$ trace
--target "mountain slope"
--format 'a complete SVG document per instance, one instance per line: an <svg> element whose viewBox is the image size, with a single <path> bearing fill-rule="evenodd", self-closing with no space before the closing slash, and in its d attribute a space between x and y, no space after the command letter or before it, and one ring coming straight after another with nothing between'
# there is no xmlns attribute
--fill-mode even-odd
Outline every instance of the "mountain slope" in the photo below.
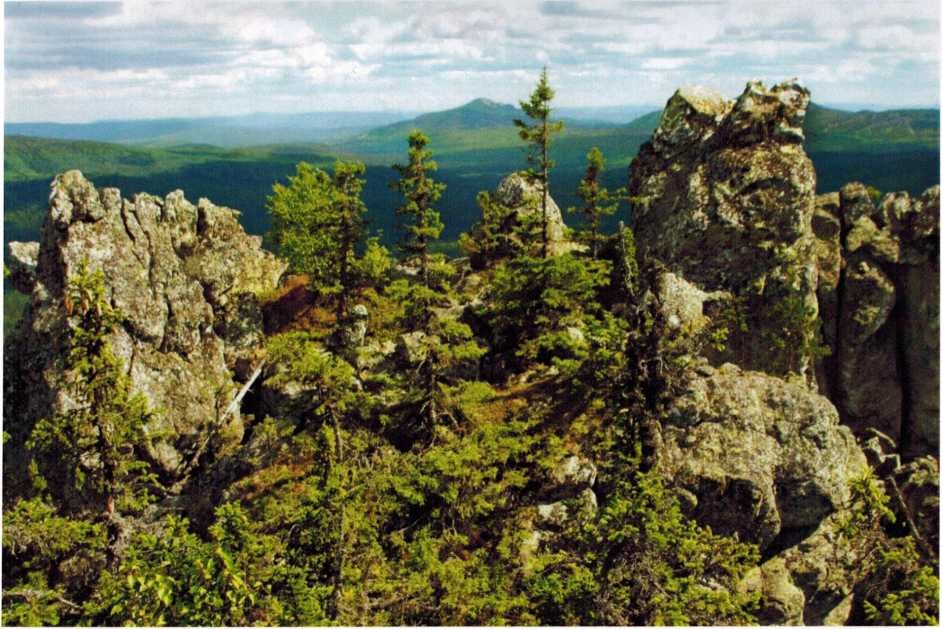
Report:
<svg viewBox="0 0 942 629"><path fill-rule="evenodd" d="M153 146L167 146L198 143L229 147L264 145L278 143L320 142L358 134L381 125L385 125L414 116L415 112L315 112L296 114L280 114L258 113L236 116L142 120L112 120L87 123L5 123L5 134L57 139L98 141Z"/></svg>
<svg viewBox="0 0 942 629"><path fill-rule="evenodd" d="M939 148L939 109L914 109L877 112L868 111L850 112L827 108L813 103L808 108L805 124L806 144L811 151L842 151L850 150L880 152L911 147L930 148Z"/></svg>

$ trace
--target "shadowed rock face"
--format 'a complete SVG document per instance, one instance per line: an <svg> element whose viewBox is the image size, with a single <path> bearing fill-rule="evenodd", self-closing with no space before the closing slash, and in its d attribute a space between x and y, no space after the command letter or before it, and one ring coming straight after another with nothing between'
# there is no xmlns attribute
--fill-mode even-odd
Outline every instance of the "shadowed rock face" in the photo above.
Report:
<svg viewBox="0 0 942 629"><path fill-rule="evenodd" d="M862 183L850 183L838 193L819 196L815 217L818 225L829 227L815 230L819 274L818 297L822 306L823 336L832 352L819 369L822 388L836 404L844 422L860 433L873 427L893 438L907 454L939 454L939 248L939 186L931 188L915 199L904 192L888 194L875 206Z"/></svg>
<svg viewBox="0 0 942 629"><path fill-rule="evenodd" d="M643 146L629 173L639 263L661 263L657 281L652 289L669 328L693 335L722 323L730 334L726 349L702 348L685 375L683 387L666 401L654 447L654 467L676 485L687 513L713 530L758 544L767 560L743 581L743 590L762 593L760 619L766 623L845 622L853 582L850 576L835 589L826 584L834 571L833 522L844 515L851 481L867 469L867 461L848 426L841 426L835 404L815 390L815 375L828 387L835 377L827 368L814 369L812 340L820 301L827 339L838 337L845 322L842 312L842 221L833 212L843 204L838 194L815 199L815 170L802 148L802 126L810 94L792 81L768 89L753 81L734 102L703 88L679 90L668 102L652 141ZM859 268L853 280L871 289L876 328L883 312L894 308L873 265Z"/></svg>
<svg viewBox="0 0 942 629"><path fill-rule="evenodd" d="M696 497L690 511L701 523L709 525L716 531L756 543L765 550L779 535L816 527L829 514L839 509L847 499L849 480L865 470L866 460L847 427L838 426L838 416L831 402L799 383L789 383L762 373L744 371L729 363L717 369L702 366L689 379L685 390L671 404L662 420L662 445L658 460L659 470Z"/></svg>
<svg viewBox="0 0 942 629"><path fill-rule="evenodd" d="M38 419L62 409L69 403L59 384L64 380L59 358L65 354L70 324L63 290L85 260L91 270L103 270L108 297L124 316L124 322L111 337L112 346L127 368L135 391L143 393L157 417L149 431L158 436L148 454L167 478L182 479L211 439L225 426L227 435L240 433L238 412L224 416L240 378L245 379L259 360L255 354L263 339L259 294L274 289L286 266L260 247L262 239L245 234L234 210L218 207L203 198L194 206L178 190L161 199L144 193L125 200L116 188L98 190L77 171L69 171L54 180L33 274L22 273L18 287L31 292L31 305L22 323L13 356L7 356L7 367L13 366L18 385L6 389L20 392L17 400L4 406L19 426L30 426Z"/></svg>
<svg viewBox="0 0 942 629"><path fill-rule="evenodd" d="M774 306L785 303L801 303L806 316L812 318L817 309L815 265L806 263L812 259L811 222L815 207L815 172L802 147L802 125L810 93L793 81L768 89L758 82L750 82L738 100L731 102L703 88L678 90L668 102L652 141L644 145L631 165L629 190L633 198L634 226L640 261L656 258L672 272L705 291L727 291L744 305L748 333L731 335L728 354L719 358L769 373L806 372L811 363L800 343L782 342L782 331L795 327L791 318L796 310Z"/></svg>

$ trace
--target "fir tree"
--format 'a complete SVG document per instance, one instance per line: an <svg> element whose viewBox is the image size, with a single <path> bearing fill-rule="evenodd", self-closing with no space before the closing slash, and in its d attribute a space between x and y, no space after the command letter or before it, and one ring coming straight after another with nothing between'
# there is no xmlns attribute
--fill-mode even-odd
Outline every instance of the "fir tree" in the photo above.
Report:
<svg viewBox="0 0 942 629"><path fill-rule="evenodd" d="M520 138L529 143L527 160L531 167L527 171L528 178L542 187L541 211L542 257L548 257L548 219L547 212L549 188L549 171L556 164L549 156L552 135L563 130L563 122L550 120L551 109L550 104L555 95L554 90L550 87L546 70L544 67L537 85L527 101L520 101L521 108L533 122L529 122L519 119L513 121L518 128Z"/></svg>
<svg viewBox="0 0 942 629"><path fill-rule="evenodd" d="M366 224L364 218L366 208L361 198L364 182L365 167L361 162L337 160L332 175L303 162L298 165L296 175L289 177L289 185L274 184L272 194L268 199L268 206L273 218L273 237L281 255L286 258L295 272L309 274L312 288L327 294L336 294L335 309L338 323L346 319L349 295L355 287L357 276L356 249L366 236Z"/></svg>
<svg viewBox="0 0 942 629"><path fill-rule="evenodd" d="M431 158L431 151L426 148L429 141L428 137L419 130L414 130L409 137L409 162L405 165L396 164L392 167L400 174L400 179L392 183L391 187L401 193L405 198L404 204L397 208L397 213L404 218L405 238L399 247L408 256L416 256L419 261L420 275L426 288L430 287L429 270L429 243L439 238L443 229L443 225L439 213L433 206L441 197L446 185L434 181L429 174L437 170L437 164Z"/></svg>
<svg viewBox="0 0 942 629"><path fill-rule="evenodd" d="M602 219L613 214L617 209L620 200L624 197L625 192L622 188L612 193L601 184L601 175L605 169L604 157L599 147L593 147L587 155L587 166L585 174L580 182L578 193L583 202L582 208L570 208L571 213L580 212L588 224L588 233L584 239L588 240L593 259L598 259L600 238L600 224Z"/></svg>
<svg viewBox="0 0 942 629"><path fill-rule="evenodd" d="M448 305L451 291L450 278L454 270L442 256L429 254L429 245L440 237L444 225L433 204L440 198L445 186L436 182L428 175L437 168L427 147L428 138L417 129L409 137L409 164L393 166L402 176L392 187L404 195L405 202L397 211L405 220L403 227L406 237L401 246L404 252L418 257L420 268L420 281L398 286L398 292L403 305L404 327L411 332L419 362L410 375L413 403L426 429L436 425L443 413L443 384L462 364L479 358L484 352L474 342L470 327L441 312L441 308Z"/></svg>
<svg viewBox="0 0 942 629"><path fill-rule="evenodd" d="M512 222L512 209L502 204L490 192L482 191L477 194L477 204L481 208L482 216L469 232L462 233L459 238L459 248L469 256L472 267L476 269L483 269L498 259L518 256L526 251L527 238L522 238L520 232Z"/></svg>
<svg viewBox="0 0 942 629"><path fill-rule="evenodd" d="M336 311L338 323L346 320L348 298L354 287L354 271L356 260L356 248L366 236L366 223L364 217L366 207L361 197L365 181L361 177L365 172L365 166L361 161L344 162L339 160L335 163L333 180L335 188L332 205L337 223L337 246L336 250L339 290Z"/></svg>

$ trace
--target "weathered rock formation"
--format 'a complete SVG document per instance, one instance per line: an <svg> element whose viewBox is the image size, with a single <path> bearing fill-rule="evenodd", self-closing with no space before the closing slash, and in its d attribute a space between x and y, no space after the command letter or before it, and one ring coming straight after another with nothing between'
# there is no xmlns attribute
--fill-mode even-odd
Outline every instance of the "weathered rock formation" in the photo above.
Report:
<svg viewBox="0 0 942 629"><path fill-rule="evenodd" d="M662 417L662 442L657 465L664 474L687 492L689 510L699 521L724 534L736 534L742 539L757 543L763 550L806 534L847 501L849 480L866 470L866 460L848 428L839 425L837 412L829 401L800 383L789 383L759 372L744 371L730 363L716 369L707 365L698 368Z"/></svg>
<svg viewBox="0 0 942 629"><path fill-rule="evenodd" d="M813 222L819 271L818 298L822 308L823 336L831 352L818 369L820 385L837 406L844 422L860 433L872 427L892 437L907 454L939 454L939 186L933 187L914 200L906 192L887 194L879 205L874 205L863 183L850 183L838 193L819 196Z"/></svg>
<svg viewBox="0 0 942 629"><path fill-rule="evenodd" d="M502 213L502 223L498 226L489 226L489 229L496 229L501 233L511 237L517 247L525 247L514 234L523 227L532 230L532 242L540 241L541 231L543 186L538 182L529 181L524 173L512 173L501 181L490 198L505 209ZM569 239L568 230L563 219L561 210L551 195L547 195L547 226L548 254L559 255L570 251L582 249L583 246ZM483 253L471 253L471 263L474 268L483 268L488 262ZM480 225L472 231L472 237L476 239L481 238ZM495 252L499 255L507 255L509 252Z"/></svg>
<svg viewBox="0 0 942 629"><path fill-rule="evenodd" d="M768 89L754 81L734 103L702 88L679 90L668 102L652 141L643 146L629 173L639 262L659 269L652 289L670 334L690 335L694 355L681 386L667 401L655 443L654 465L680 492L685 510L703 525L758 544L766 561L742 582L743 590L761 593L760 621L770 624L845 623L851 612L853 575L841 573L834 524L846 513L851 481L867 470L867 458L830 400L816 391L815 376L829 395L834 387L850 400L864 369L876 383L881 377L877 364L893 363L901 332L882 354L865 347L885 324L895 302L890 296L896 275L882 271L889 255L923 265L927 254L901 254L890 236L875 233L897 220L898 230L918 239L936 233L923 214L933 201L929 197L909 205L890 197L880 217L855 196L855 208L842 212L845 201L836 195L815 199L815 172L802 147L802 124L810 94L794 81ZM819 301L826 342L837 340L836 358L845 370L814 366ZM937 252L934 272L914 271L912 280L921 300L930 300L928 283L938 282ZM854 324L860 357L853 372L840 353ZM853 243L857 266L848 265L848 237L853 226L859 224ZM922 323L936 339L922 342L938 349L938 317L934 323ZM721 326L729 340L703 342ZM846 298L853 289L859 309L847 311ZM892 405L899 410L901 394Z"/></svg>
<svg viewBox="0 0 942 629"><path fill-rule="evenodd" d="M70 171L54 179L40 244L11 244L11 258L17 261L17 287L31 293L31 303L6 362L17 385L5 388L17 396L4 402L5 411L18 427L27 427L40 418L67 407L70 401L60 385L64 380L60 358L67 354L70 320L64 291L84 261L92 271L103 270L108 298L125 318L110 340L116 354L125 362L134 390L143 393L157 417L148 430L156 437L148 453L165 477L175 480L185 476L209 441L221 432L238 436L241 424L238 410L226 412L239 387L260 361L256 354L263 338L259 294L274 289L286 266L261 248L261 239L244 233L234 210L216 206L203 198L194 206L178 190L161 199L144 193L124 200L116 188L98 190L77 171ZM29 254L35 250L35 262L31 267Z"/></svg>
<svg viewBox="0 0 942 629"><path fill-rule="evenodd" d="M729 351L717 357L716 364L728 361L769 373L806 372L810 364L805 325L816 315L816 269L811 252L814 243L810 227L815 205L815 172L802 147L802 124L809 99L808 91L793 81L767 89L760 82L752 82L734 103L704 88L679 89L668 102L652 141L643 145L630 170L629 191L633 198L634 226L640 262L656 258L672 272L705 293L728 292L727 317L741 319L742 325L730 326Z"/></svg>

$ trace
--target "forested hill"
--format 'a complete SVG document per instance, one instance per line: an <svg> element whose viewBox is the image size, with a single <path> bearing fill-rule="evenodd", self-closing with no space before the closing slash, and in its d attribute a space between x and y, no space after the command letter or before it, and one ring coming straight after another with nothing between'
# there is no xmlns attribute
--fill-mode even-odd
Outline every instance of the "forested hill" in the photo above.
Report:
<svg viewBox="0 0 942 629"><path fill-rule="evenodd" d="M271 223L264 206L272 184L290 175L299 160L328 165L336 155L363 158L368 164L366 195L373 225L391 243L396 237L393 211L398 201L388 188L395 175L388 166L405 158L406 137L412 128L422 128L431 138L442 181L448 185L441 203L447 217L445 238L452 241L470 225L479 210L474 199L480 190L492 189L504 175L526 166L523 151L513 120L524 115L516 107L479 98L455 109L427 114L372 129L333 143L258 146L226 149L201 144L159 148L108 143L6 136L4 184L7 202L4 217L8 239L35 239L48 180L56 173L71 168L81 169L102 185L164 194L177 187L242 210L244 226L252 233L265 233ZM909 110L849 113L810 104L805 121L806 149L816 167L819 191L835 190L849 180L861 180L881 190L907 190L916 194L939 181L938 110ZM624 185L626 166L659 123L660 112L647 113L626 124L570 119L551 149L557 164L551 186L563 209L579 203L575 192L589 149L597 145L605 154L609 169L605 175L608 186ZM165 128L150 120L140 131L124 129L119 137L137 137L151 127L159 137L167 137ZM64 135L79 133L72 125L56 127ZM8 130L28 127L7 124Z"/></svg>

